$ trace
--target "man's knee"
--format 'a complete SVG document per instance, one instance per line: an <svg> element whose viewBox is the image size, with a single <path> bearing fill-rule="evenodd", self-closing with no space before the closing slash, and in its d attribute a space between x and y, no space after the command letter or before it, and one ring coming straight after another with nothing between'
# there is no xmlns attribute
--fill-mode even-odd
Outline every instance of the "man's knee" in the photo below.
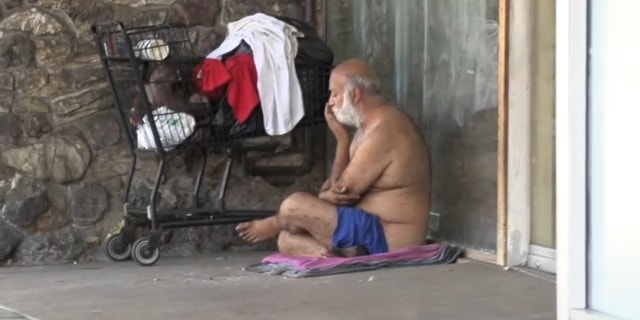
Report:
<svg viewBox="0 0 640 320"><path fill-rule="evenodd" d="M282 202L278 216L278 221L282 229L290 232L294 234L305 232L313 234L317 238L325 238L327 233L332 233L335 228L336 222L335 207L334 207L313 195L308 193L299 192L291 195Z"/></svg>
<svg viewBox="0 0 640 320"><path fill-rule="evenodd" d="M304 208L304 207L309 205L309 202L315 200L313 199L317 198L310 194L303 192L296 192L287 197L281 204L280 208L280 212L287 212L289 213L295 211L300 211L300 208Z"/></svg>
<svg viewBox="0 0 640 320"><path fill-rule="evenodd" d="M304 212L304 208L309 206L311 201L313 201L314 196L303 192L297 192L287 197L281 204L278 217L281 223L288 224L288 222L295 221L299 215L300 215Z"/></svg>

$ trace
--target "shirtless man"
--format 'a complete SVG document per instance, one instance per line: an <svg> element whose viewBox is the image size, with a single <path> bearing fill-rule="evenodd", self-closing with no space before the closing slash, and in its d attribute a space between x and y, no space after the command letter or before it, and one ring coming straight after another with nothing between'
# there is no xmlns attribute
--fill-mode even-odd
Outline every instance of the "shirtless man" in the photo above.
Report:
<svg viewBox="0 0 640 320"><path fill-rule="evenodd" d="M337 148L331 178L324 183L319 196L303 193L293 194L284 200L277 215L264 219L239 224L236 229L241 237L250 242L263 241L278 237L278 247L281 254L289 256L301 256L324 257L334 255L376 254L405 247L424 244L428 225L428 214L430 207L430 157L425 143L418 129L409 118L381 97L379 80L367 64L358 60L349 60L336 67L332 73L329 83L331 95L325 111L326 120L337 141ZM356 132L351 139L347 126L355 128ZM353 248L367 249L362 252Z"/></svg>

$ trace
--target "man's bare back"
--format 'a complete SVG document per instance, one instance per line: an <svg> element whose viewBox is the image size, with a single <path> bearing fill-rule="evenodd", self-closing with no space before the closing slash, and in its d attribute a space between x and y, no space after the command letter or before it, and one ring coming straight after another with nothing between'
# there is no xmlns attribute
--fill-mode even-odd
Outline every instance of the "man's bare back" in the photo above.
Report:
<svg viewBox="0 0 640 320"><path fill-rule="evenodd" d="M408 117L392 106L385 105L372 118L373 125L356 133L350 147L350 157L354 158L359 151L359 146L368 139L378 139L370 142L377 144L388 144L387 154L378 154L372 153L357 156L371 157L375 160L379 160L383 157L388 157L388 165L366 193L362 195L356 206L370 213L380 217L390 249L422 244L426 236L430 205L430 160L427 148L417 128Z"/></svg>
<svg viewBox="0 0 640 320"><path fill-rule="evenodd" d="M418 129L409 118L396 108L386 103L380 94L379 80L368 66L363 61L353 60L344 63L335 68L329 82L331 95L325 110L327 125L337 139L336 153L330 178L324 184L318 196L297 192L283 201L277 216L237 225L238 234L248 241L255 242L278 237L278 248L283 255L319 257L348 252L359 254L363 246L371 254L425 243L430 205L430 160L426 144ZM352 139L349 134L348 126L358 130Z"/></svg>

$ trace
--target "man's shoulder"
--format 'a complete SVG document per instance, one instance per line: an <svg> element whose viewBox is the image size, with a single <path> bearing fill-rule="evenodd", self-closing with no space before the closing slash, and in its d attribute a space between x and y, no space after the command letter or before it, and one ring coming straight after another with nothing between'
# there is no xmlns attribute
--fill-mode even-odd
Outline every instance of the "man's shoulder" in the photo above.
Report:
<svg viewBox="0 0 640 320"><path fill-rule="evenodd" d="M406 134L407 130L411 131L415 131L417 127L411 117L410 117L397 107L390 105L386 109L383 113L381 113L378 120L374 126L372 126L371 131L376 132L388 134L389 133L393 134L395 133L402 134Z"/></svg>

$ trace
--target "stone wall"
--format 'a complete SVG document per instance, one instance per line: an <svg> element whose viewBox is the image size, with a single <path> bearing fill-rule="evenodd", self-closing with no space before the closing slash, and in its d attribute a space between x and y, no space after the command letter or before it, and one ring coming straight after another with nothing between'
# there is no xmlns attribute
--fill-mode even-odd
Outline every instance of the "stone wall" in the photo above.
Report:
<svg viewBox="0 0 640 320"><path fill-rule="evenodd" d="M96 53L90 30L91 23L107 19L118 19L129 25L156 24L166 22L186 22L191 28L198 53L203 54L211 50L224 39L225 23L256 12L276 13L297 18L304 17L303 0L0 0L0 208L0 263L21 265L81 261L103 258L101 249L105 235L122 221L122 195L131 158L128 145L114 108L114 102ZM228 205L275 208L283 197L294 190L304 189L312 191L317 188L322 174L317 169L285 189L272 186L260 178L247 176L239 168L233 172ZM228 225L177 230L169 244L163 247L164 254L192 254L244 246ZM171 159L171 169L161 190L162 207L180 207L187 203L193 186L195 161L191 157L182 155ZM140 173L134 184L135 202L148 200L157 163L153 157L144 157L138 166ZM214 158L207 169L203 193L204 202L214 196L223 161ZM240 199L250 191L252 198Z"/></svg>

